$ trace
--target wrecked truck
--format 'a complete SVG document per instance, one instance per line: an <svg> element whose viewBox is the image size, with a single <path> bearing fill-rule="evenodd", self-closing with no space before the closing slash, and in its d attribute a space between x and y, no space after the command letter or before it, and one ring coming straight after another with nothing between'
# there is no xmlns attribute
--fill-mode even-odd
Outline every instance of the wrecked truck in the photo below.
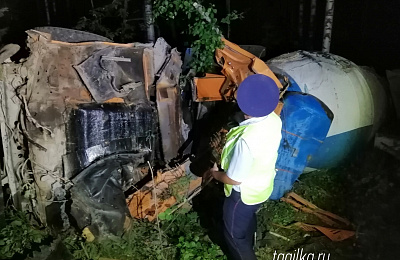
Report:
<svg viewBox="0 0 400 260"><path fill-rule="evenodd" d="M22 61L4 63L1 68L1 125L5 174L2 182L9 187L15 205L34 213L41 221L55 230L64 230L75 224L80 230L87 228L95 236L109 233L117 234L129 225L130 215L125 198L131 189L147 175L155 161L168 162L179 153L190 153L189 128L183 120L181 105L181 89L178 84L182 64L180 54L161 38L154 44L116 44L103 37L87 33L47 27L27 31L30 55ZM253 54L224 39L225 47L216 51L216 61L222 68L222 74L207 74L190 80L190 99L199 106L221 100L233 103L237 86L250 74L261 73L274 79L281 91L281 101L275 112L281 115L283 126L274 189L271 199L278 199L289 189L300 174L308 168L323 168L337 165L360 144L366 143L372 136L382 120L384 101L383 87L375 75L339 56L301 51L280 56L265 63ZM158 210L149 187L145 185L142 193L133 197L131 205L136 208L146 200L150 206L134 217L154 219L155 215L173 204L168 199ZM195 120L201 120L204 115L199 108ZM222 141L213 147L221 151ZM157 172L153 179L161 178ZM200 161L206 168L208 162Z"/></svg>
<svg viewBox="0 0 400 260"><path fill-rule="evenodd" d="M16 62L6 61L0 66L1 124L4 171L2 177L2 185L8 188L13 203L17 208L33 213L38 219L56 231L67 230L72 224L83 230L86 226L95 236L107 233L118 234L129 221L130 217L126 204L124 193L145 176L156 161L167 161L174 157L183 139L181 132L184 127L179 111L179 95L178 82L182 64L180 54L160 37L155 44L143 44L139 43L119 44L98 35L61 28L45 27L27 31L27 48L30 56Z"/></svg>

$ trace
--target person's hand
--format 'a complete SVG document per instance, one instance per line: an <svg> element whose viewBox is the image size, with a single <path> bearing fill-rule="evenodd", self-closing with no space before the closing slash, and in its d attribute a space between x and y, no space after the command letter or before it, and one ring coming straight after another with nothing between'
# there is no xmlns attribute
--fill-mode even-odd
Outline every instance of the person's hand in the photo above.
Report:
<svg viewBox="0 0 400 260"><path fill-rule="evenodd" d="M210 171L210 175L213 177L214 177L214 173L219 171L219 169L216 163L214 163L213 167L208 171Z"/></svg>
<svg viewBox="0 0 400 260"><path fill-rule="evenodd" d="M210 171L215 172L215 171L219 171L219 169L217 165L217 163L214 163L213 167L210 169Z"/></svg>
<svg viewBox="0 0 400 260"><path fill-rule="evenodd" d="M206 171L203 175L203 181L206 181L213 177L213 172L215 172L219 170L217 165L218 164L214 163L213 167Z"/></svg>

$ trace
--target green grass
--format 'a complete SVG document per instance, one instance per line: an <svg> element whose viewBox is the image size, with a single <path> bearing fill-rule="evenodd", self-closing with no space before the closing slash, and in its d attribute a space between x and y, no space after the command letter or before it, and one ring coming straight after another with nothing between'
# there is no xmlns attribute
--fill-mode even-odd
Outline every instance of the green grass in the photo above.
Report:
<svg viewBox="0 0 400 260"><path fill-rule="evenodd" d="M259 259L272 260L274 251L281 252L291 252L296 249L308 244L310 240L315 241L315 239L326 239L319 232L306 232L289 226L296 222L302 222L311 224L324 225L316 216L299 211L296 211L290 204L280 201L267 201L262 206L257 214L258 222L258 239L257 243L258 247L257 254ZM341 215L344 211L343 202L344 198L343 189L344 191L343 177L340 170L331 170L329 171L317 171L301 175L298 182L296 182L291 190L322 209L330 211L336 214ZM270 231L289 239L289 241L278 237L271 234Z"/></svg>

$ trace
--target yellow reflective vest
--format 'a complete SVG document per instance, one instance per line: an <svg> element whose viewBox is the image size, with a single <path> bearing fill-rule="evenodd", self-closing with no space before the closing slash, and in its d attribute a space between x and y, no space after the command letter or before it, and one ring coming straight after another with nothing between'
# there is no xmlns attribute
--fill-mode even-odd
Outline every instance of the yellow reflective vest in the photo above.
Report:
<svg viewBox="0 0 400 260"><path fill-rule="evenodd" d="M263 120L253 123L232 128L227 135L227 140L221 155L221 166L227 172L232 157L235 145L240 138L244 139L250 150L253 157L253 161L251 169L249 169L246 179L240 184L241 196L242 201L248 205L253 205L261 203L267 200L271 194L273 189L274 180L276 172L275 166L278 154L278 149L280 144L281 138L282 121L278 115L273 112ZM232 185L225 184L225 194L228 198L232 191Z"/></svg>

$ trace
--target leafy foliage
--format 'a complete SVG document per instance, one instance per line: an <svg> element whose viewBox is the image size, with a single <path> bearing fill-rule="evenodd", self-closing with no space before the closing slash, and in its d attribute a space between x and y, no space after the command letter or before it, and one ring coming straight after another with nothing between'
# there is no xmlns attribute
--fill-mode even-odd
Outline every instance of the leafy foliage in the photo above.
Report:
<svg viewBox="0 0 400 260"><path fill-rule="evenodd" d="M81 30L89 31L106 37L117 41L124 42L128 42L133 40L135 36L135 30L137 30L136 26L132 24L130 20L129 21L130 14L126 5L130 1L118 0L113 0L110 4L91 10L88 17L82 17L78 22L76 29Z"/></svg>
<svg viewBox="0 0 400 260"><path fill-rule="evenodd" d="M266 212L269 214L260 214L259 218L260 220L260 224L271 223L272 223L284 226L290 224L295 221L297 216L298 216L297 212L291 206L286 203L283 203L275 201L267 201L267 202L263 204L261 209L259 210L262 212ZM266 226L265 229L267 230L271 228Z"/></svg>
<svg viewBox="0 0 400 260"><path fill-rule="evenodd" d="M188 232L189 236L183 236L179 238L179 242L177 246L180 251L180 259L185 260L193 260L191 259L201 260L206 259L204 260L224 259L223 255L218 246L214 244L209 245L209 243L205 243L197 236L192 236Z"/></svg>
<svg viewBox="0 0 400 260"><path fill-rule="evenodd" d="M195 212L179 211L171 215L170 210L160 216L161 221L160 225L160 229L153 223L145 221L134 221L132 228L121 237L112 237L98 242L86 243L81 237L75 236L67 237L64 242L73 254L75 259L84 259L82 260L106 258L136 260L147 259L153 259L157 260L166 259L224 259L222 252L217 245L213 244L204 234L204 230L198 222L198 217Z"/></svg>
<svg viewBox="0 0 400 260"><path fill-rule="evenodd" d="M121 237L110 237L101 241L90 243L85 242L82 238L76 236L66 238L64 242L73 254L75 259L98 259L102 257L105 258L137 260L146 259L172 259L175 254L175 248L170 245L167 241L160 241L158 229L154 224L144 221L134 221L131 230L127 232Z"/></svg>
<svg viewBox="0 0 400 260"><path fill-rule="evenodd" d="M205 234L205 230L199 225L198 216L196 212L191 212L185 213L185 211L181 211L180 213L177 213L171 218L166 217L166 221L162 222L163 226L162 228L172 244L177 247L177 255L175 259L187 260L192 259L196 259L200 260L203 259L207 260L222 259L226 259L219 247L213 243Z"/></svg>
<svg viewBox="0 0 400 260"><path fill-rule="evenodd" d="M24 212L12 212L7 212L6 227L0 230L0 259L5 259L10 258L18 254L22 255L33 249L43 242L49 236L46 231L40 230L32 225L28 220Z"/></svg>
<svg viewBox="0 0 400 260"><path fill-rule="evenodd" d="M189 176L185 175L177 180L177 181L171 184L170 183L169 190L171 191L171 195L175 197L177 202L182 202L185 197L186 194L185 193L189 188L190 182L191 180Z"/></svg>
<svg viewBox="0 0 400 260"><path fill-rule="evenodd" d="M191 47L194 55L191 66L198 72L206 72L213 66L214 52L217 48L223 48L223 42L221 41L222 33L218 26L219 22L215 16L217 12L216 6L212 4L207 7L203 6L199 0L176 0L172 1L164 0L154 0L154 19L161 18L168 20L172 20L178 17L186 22L188 28L186 33L193 37L193 41ZM220 22L228 24L233 20L240 18L242 16L235 11L225 17Z"/></svg>

